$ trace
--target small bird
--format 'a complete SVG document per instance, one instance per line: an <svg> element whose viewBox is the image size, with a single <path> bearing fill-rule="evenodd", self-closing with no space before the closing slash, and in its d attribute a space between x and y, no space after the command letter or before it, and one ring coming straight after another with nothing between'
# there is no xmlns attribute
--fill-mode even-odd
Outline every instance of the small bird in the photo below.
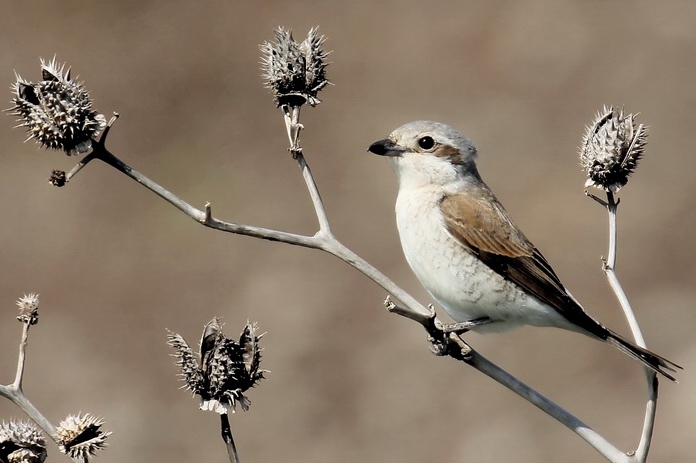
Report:
<svg viewBox="0 0 696 463"><path fill-rule="evenodd" d="M475 162L477 151L471 141L455 129L445 124L431 121L413 121L397 129L387 138L373 143L367 151L390 158L398 178L399 190L395 208L397 225L404 254L411 268L423 286L456 322L474 321L472 331L483 332L503 331L523 325L561 328L581 333L608 343L671 380L676 380L668 371L676 371L679 365L634 344L593 319L565 288L548 262L515 224L494 194L481 178Z"/></svg>

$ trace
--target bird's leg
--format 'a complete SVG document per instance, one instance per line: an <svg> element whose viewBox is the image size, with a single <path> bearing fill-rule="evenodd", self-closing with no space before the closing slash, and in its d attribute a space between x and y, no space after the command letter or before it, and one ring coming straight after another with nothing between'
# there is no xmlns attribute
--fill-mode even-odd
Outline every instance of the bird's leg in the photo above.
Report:
<svg viewBox="0 0 696 463"><path fill-rule="evenodd" d="M469 331L474 327L494 322L488 317L482 317L475 319L457 323L452 323L443 325L442 330L446 333L454 333L458 335L465 333Z"/></svg>
<svg viewBox="0 0 696 463"><path fill-rule="evenodd" d="M446 356L452 354L452 349L458 350L463 357L467 357L471 353L471 348L463 342L459 336L474 327L494 322L488 317L482 317L463 322L446 324L440 324L437 330L437 334L433 333L429 335L428 340L431 344L431 352L438 356ZM467 353L461 350L462 345L469 351ZM429 307L434 315L434 308L430 304Z"/></svg>

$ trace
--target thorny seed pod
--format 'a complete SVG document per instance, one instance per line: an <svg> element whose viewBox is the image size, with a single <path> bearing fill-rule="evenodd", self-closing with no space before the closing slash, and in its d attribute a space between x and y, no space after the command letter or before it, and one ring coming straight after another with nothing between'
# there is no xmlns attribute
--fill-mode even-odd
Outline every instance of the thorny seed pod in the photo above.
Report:
<svg viewBox="0 0 696 463"><path fill-rule="evenodd" d="M27 140L34 138L43 147L63 151L68 155L86 153L92 146L92 140L106 125L105 117L92 109L92 102L82 83L71 80L70 69L65 70L65 64L59 65L54 59L47 63L41 60L42 80L36 83L26 81L17 75L17 80L12 87L14 95L13 102L14 106L8 110L12 114L18 116L19 127L25 127L29 135Z"/></svg>
<svg viewBox="0 0 696 463"><path fill-rule="evenodd" d="M170 332L168 336L168 343L176 349L177 364L181 371L180 375L185 382L185 387L200 397L200 409L209 410L225 415L239 403L244 411L248 410L250 403L244 392L253 387L264 377L265 370L260 369L261 351L259 341L263 334L259 335L257 325L246 323L238 342L224 336L219 319L215 318L205 326L199 348L199 361L193 351L180 335Z"/></svg>
<svg viewBox="0 0 696 463"><path fill-rule="evenodd" d="M38 323L38 311L39 301L38 294L32 294L25 295L16 301L16 303L19 309L19 314L17 318L20 322L31 325L34 325Z"/></svg>
<svg viewBox="0 0 696 463"><path fill-rule="evenodd" d="M64 186L67 182L67 175L65 171L59 170L53 170L49 179L49 183L56 187L60 187Z"/></svg>
<svg viewBox="0 0 696 463"><path fill-rule="evenodd" d="M616 192L628 182L628 178L635 170L638 162L643 154L647 136L647 131L642 124L636 127L634 114L624 114L623 108L619 111L612 107L605 107L597 116L592 125L588 126L580 151L581 165L588 175L588 179L585 186L593 186L607 191Z"/></svg>
<svg viewBox="0 0 696 463"><path fill-rule="evenodd" d="M22 421L11 421L8 423L3 422L0 426L0 461L10 463L43 463L47 456L45 439L40 431L33 423Z"/></svg>
<svg viewBox="0 0 696 463"><path fill-rule="evenodd" d="M60 423L57 429L59 439L58 443L62 452L72 458L88 462L88 458L106 446L106 440L112 433L100 430L104 423L103 419L87 414L83 415L79 414L77 415L70 415Z"/></svg>
<svg viewBox="0 0 696 463"><path fill-rule="evenodd" d="M293 106L300 106L307 103L314 107L321 102L317 97L319 91L329 84L325 70L327 65L326 60L328 53L324 51L322 47L325 41L325 36L319 36L317 28L310 29L307 37L302 43L297 43L293 38L291 32L279 26L275 31L276 43L266 42L261 45L263 77L267 86L275 96L275 101L278 106L286 104Z"/></svg>

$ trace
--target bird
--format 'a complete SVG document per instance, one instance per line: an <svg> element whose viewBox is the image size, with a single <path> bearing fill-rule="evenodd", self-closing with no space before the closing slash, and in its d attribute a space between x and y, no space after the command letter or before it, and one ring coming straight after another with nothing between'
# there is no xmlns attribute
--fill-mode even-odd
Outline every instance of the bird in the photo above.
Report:
<svg viewBox="0 0 696 463"><path fill-rule="evenodd" d="M679 365L631 342L591 317L565 287L547 260L518 227L492 191L482 179L476 165L477 151L471 140L449 125L435 121L419 120L400 126L386 138L372 143L367 151L389 158L396 173L399 188L395 208L397 227L404 255L410 267L421 284L450 317L457 322L470 322L472 331L481 333L500 332L521 326L554 327L581 333L609 344L672 381L676 381L670 372L682 369Z"/></svg>

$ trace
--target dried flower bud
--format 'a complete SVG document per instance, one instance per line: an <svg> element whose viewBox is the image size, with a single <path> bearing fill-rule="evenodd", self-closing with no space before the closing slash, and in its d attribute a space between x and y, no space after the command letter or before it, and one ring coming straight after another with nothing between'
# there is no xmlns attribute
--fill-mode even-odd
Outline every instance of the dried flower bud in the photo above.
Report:
<svg viewBox="0 0 696 463"><path fill-rule="evenodd" d="M47 455L45 439L40 431L33 423L22 421L11 421L8 423L3 422L0 426L0 462L15 463L43 463Z"/></svg>
<svg viewBox="0 0 696 463"><path fill-rule="evenodd" d="M329 84L325 70L327 65L326 60L328 53L321 49L325 41L325 36L319 36L317 28L310 29L307 37L303 42L298 44L293 38L291 32L279 26L275 31L276 39L275 43L266 42L261 45L263 76L266 82L266 86L274 93L276 105L302 106L305 102L314 107L322 101L317 98L318 92Z"/></svg>
<svg viewBox="0 0 696 463"><path fill-rule="evenodd" d="M180 375L186 383L185 387L201 397L200 408L222 414L234 411L238 402L244 411L248 410L250 403L244 392L253 387L263 378L266 371L260 369L261 351L259 341L262 336L257 334L258 329L256 325L247 323L240 336L240 341L235 341L225 337L219 319L215 318L205 326L199 348L200 363L195 357L192 350L180 335L170 332L168 343L176 349L177 364L181 370Z"/></svg>
<svg viewBox="0 0 696 463"><path fill-rule="evenodd" d="M103 432L101 429L104 423L103 419L87 414L83 415L79 414L77 415L70 415L60 423L57 429L58 435L58 443L62 452L71 458L81 460L87 462L89 457L106 446L106 439L113 433L109 432Z"/></svg>
<svg viewBox="0 0 696 463"><path fill-rule="evenodd" d="M38 309L39 301L38 294L32 294L34 293L22 296L16 303L19 308L19 314L17 318L20 322L31 325L34 325L38 323Z"/></svg>
<svg viewBox="0 0 696 463"><path fill-rule="evenodd" d="M60 187L64 186L67 182L67 176L65 171L57 170L53 170L49 179L49 183L56 187Z"/></svg>
<svg viewBox="0 0 696 463"><path fill-rule="evenodd" d="M13 101L14 105L9 111L14 115L19 116L19 127L26 127L29 134L28 140L34 138L43 147L63 151L69 155L85 153L92 147L92 140L106 125L105 117L93 110L89 95L81 83L71 80L70 69L65 72L65 64L59 66L55 59L47 63L41 60L42 80L36 83L28 82L17 76L17 81L12 87L14 95Z"/></svg>
<svg viewBox="0 0 696 463"><path fill-rule="evenodd" d="M616 192L628 182L628 177L634 172L638 162L643 154L647 136L647 131L642 124L636 127L634 114L624 114L623 109L619 111L612 107L605 107L603 111L599 112L594 123L587 128L580 151L581 166L586 170L589 178L585 185L601 188L607 191Z"/></svg>

